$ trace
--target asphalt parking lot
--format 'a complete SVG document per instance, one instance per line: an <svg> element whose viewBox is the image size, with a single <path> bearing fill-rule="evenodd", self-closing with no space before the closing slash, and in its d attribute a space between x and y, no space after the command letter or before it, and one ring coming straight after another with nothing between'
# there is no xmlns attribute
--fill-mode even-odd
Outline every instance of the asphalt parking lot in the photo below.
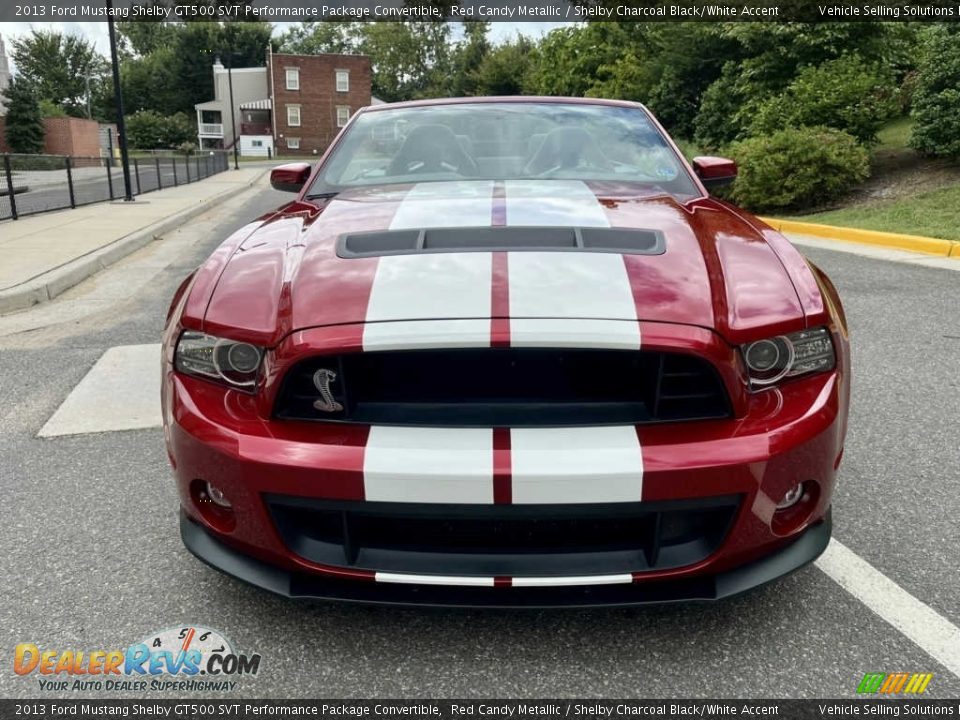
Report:
<svg viewBox="0 0 960 720"><path fill-rule="evenodd" d="M927 698L960 697L960 666L938 661L888 620L915 617L918 608L879 585L872 592L890 600L885 619L815 565L774 584L723 603L620 610L525 612L403 609L289 602L237 583L203 566L182 548L177 529L177 501L159 428L37 438L37 433L105 351L117 346L157 343L170 296L180 281L229 231L285 200L281 194L262 188L212 210L183 231L177 253L152 246L40 309L0 319L0 548L0 597L0 697L43 697L35 677L17 677L12 670L13 646L24 641L61 650L120 649L162 628L193 624L218 629L242 651L263 656L258 676L242 678L230 697L771 697L851 697L866 672L932 672ZM803 250L832 277L844 300L852 335L854 383L850 429L834 507L835 539L955 630L960 623L960 372L960 273L807 246ZM47 697L119 696L123 693L67 691Z"/></svg>

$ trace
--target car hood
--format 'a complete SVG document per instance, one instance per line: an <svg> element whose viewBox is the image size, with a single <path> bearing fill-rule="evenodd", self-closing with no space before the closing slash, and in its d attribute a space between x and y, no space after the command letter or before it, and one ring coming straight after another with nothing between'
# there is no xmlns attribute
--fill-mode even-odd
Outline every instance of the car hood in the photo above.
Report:
<svg viewBox="0 0 960 720"><path fill-rule="evenodd" d="M803 328L804 310L788 268L803 266L793 258L781 261L790 244L772 248L760 224L718 201L702 197L683 204L665 194L637 195L636 189L613 184L554 181L492 183L480 181L376 187L343 193L320 205L298 201L267 218L236 247L210 294L202 324L208 332L221 332L272 345L294 330L312 327L404 320L449 322L497 317L528 318L636 320L694 325L716 330L731 342L740 342L763 329ZM342 238L347 234L432 228L502 227L605 227L647 230L663 239L662 254L548 250L382 253L378 256L343 257Z"/></svg>

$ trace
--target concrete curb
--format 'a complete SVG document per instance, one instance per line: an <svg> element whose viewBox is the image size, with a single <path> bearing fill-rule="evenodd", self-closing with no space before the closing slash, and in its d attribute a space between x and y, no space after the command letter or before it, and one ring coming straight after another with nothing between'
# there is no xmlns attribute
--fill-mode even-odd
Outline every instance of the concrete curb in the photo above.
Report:
<svg viewBox="0 0 960 720"><path fill-rule="evenodd" d="M960 242L927 237L867 230L855 228L833 226L772 218L760 217L761 220L780 232L790 232L808 235L834 240L881 246L943 257L960 258Z"/></svg>
<svg viewBox="0 0 960 720"><path fill-rule="evenodd" d="M105 246L77 258L23 283L0 291L0 315L22 310L54 298L65 291L175 229L220 203L247 190L259 181L268 170L256 176L248 183L226 190L203 201L198 205L176 213L146 227L122 237Z"/></svg>

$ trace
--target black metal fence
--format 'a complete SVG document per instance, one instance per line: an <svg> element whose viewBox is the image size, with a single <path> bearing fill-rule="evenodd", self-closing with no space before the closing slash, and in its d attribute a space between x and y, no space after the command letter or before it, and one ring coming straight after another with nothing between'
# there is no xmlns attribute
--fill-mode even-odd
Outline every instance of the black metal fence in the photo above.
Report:
<svg viewBox="0 0 960 720"><path fill-rule="evenodd" d="M0 220L13 219L39 213L125 198L123 171L119 158L5 154L0 157ZM228 169L228 152L219 151L192 155L152 154L148 157L130 157L131 191L136 195L198 181Z"/></svg>

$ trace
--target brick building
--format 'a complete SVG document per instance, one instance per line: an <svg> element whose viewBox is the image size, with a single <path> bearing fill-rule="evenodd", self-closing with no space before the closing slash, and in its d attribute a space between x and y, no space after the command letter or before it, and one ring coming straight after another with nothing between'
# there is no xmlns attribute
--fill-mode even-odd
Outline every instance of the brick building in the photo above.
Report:
<svg viewBox="0 0 960 720"><path fill-rule="evenodd" d="M81 118L63 117L49 117L43 119L44 131L44 141L43 154L54 155L67 155L75 157L91 157L98 158L106 154L101 146L101 127L96 121ZM5 118L0 115L0 153L12 152L5 141Z"/></svg>
<svg viewBox="0 0 960 720"><path fill-rule="evenodd" d="M67 155L79 157L101 157L100 126L96 121L87 119L68 117L49 117L44 119L45 136L44 153L55 155Z"/></svg>
<svg viewBox="0 0 960 720"><path fill-rule="evenodd" d="M371 68L369 57L354 55L324 55L310 56L283 54L273 54L270 58L270 84L275 114L274 126L275 144L279 152L286 154L321 154L357 109L371 103Z"/></svg>
<svg viewBox="0 0 960 720"><path fill-rule="evenodd" d="M218 61L213 65L215 100L196 105L199 143L202 148L232 148L235 137L242 155L264 156L268 154L316 156L322 153L356 110L372 103L370 59L366 56L333 54L309 55L275 54L268 50L265 67L227 69ZM233 113L230 107L230 90L231 74L233 86Z"/></svg>

